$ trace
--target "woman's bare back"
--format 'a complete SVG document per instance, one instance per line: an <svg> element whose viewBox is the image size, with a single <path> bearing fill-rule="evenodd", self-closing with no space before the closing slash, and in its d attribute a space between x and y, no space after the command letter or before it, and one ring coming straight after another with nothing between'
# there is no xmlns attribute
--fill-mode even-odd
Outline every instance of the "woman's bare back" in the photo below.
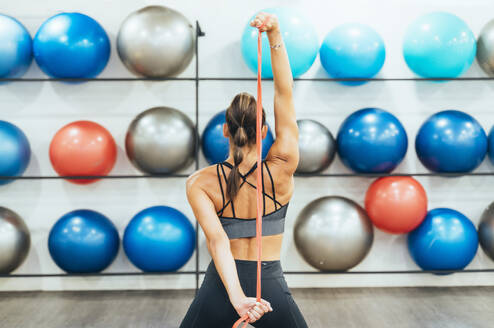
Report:
<svg viewBox="0 0 494 328"><path fill-rule="evenodd" d="M281 166L284 163L280 160L268 160L265 162L270 171L268 172L265 165L263 170L265 201L265 213L268 214L280 209L280 205L286 205L289 201L293 193L294 184L292 175L286 173ZM198 178L202 186L214 204L217 213L219 212L222 217L233 217L231 204L229 204L221 211L224 205L222 193L218 176L218 172L221 179L223 194L227 197L225 194L226 183L230 170L226 165L212 165L197 172ZM251 219L256 217L257 209L256 189L252 186L256 186L256 181L257 167L246 177L246 181L240 189L236 197L233 201L236 218L245 219ZM248 260L257 260L257 246L255 237L249 238L240 238L230 240L232 254L235 259ZM268 236L263 236L262 260L279 260L280 256L283 234ZM239 167L240 172L243 175L249 171L254 164L243 161ZM273 187L269 173L271 173L275 192L273 197ZM276 198L277 206L272 198ZM225 198L225 203L229 201Z"/></svg>

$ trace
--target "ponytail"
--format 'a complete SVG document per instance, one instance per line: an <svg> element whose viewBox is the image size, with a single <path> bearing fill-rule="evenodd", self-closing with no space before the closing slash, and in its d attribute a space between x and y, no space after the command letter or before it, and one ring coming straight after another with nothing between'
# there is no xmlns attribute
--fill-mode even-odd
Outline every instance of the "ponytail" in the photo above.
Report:
<svg viewBox="0 0 494 328"><path fill-rule="evenodd" d="M238 167L243 160L243 154L241 148L247 144L248 138L244 128L241 125L237 130L233 139L233 151L234 165L229 174L227 185L227 193L230 199L234 199L238 193L240 186L240 181L241 177L240 172Z"/></svg>
<svg viewBox="0 0 494 328"><path fill-rule="evenodd" d="M251 95L247 93L241 93L236 95L226 112L226 121L230 135L230 140L233 153L234 164L228 176L226 192L231 201L237 196L241 182L241 175L238 167L242 163L243 159L242 147L255 143L256 139L256 122L257 104L255 98ZM263 109L262 118L262 124L265 125L265 113Z"/></svg>

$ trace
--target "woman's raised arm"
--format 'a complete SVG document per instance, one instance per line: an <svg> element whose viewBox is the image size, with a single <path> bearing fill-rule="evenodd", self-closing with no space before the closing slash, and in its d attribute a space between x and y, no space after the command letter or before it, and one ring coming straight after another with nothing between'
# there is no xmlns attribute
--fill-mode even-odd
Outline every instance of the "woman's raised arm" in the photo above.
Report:
<svg viewBox="0 0 494 328"><path fill-rule="evenodd" d="M270 46L271 63L273 74L275 92L274 99L275 131L276 135L276 139L269 152L268 159L275 160L279 160L283 162L283 166L289 173L293 174L297 167L299 158L298 145L298 129L293 101L293 79L287 52L282 37L277 19L275 15L260 12L251 24L253 26L258 27L262 26L261 30L266 32L269 40Z"/></svg>

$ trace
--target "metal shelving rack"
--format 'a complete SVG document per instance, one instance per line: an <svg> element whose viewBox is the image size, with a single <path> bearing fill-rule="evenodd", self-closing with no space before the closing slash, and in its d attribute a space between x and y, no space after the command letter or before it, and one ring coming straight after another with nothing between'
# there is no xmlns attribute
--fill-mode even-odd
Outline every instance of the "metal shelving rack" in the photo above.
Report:
<svg viewBox="0 0 494 328"><path fill-rule="evenodd" d="M148 81L193 81L195 85L195 127L198 132L199 108L199 87L201 81L258 81L253 77L199 77L199 38L205 36L197 20L195 26L196 35L195 44L195 77L150 78L142 77L118 78L1 78L0 82L121 82ZM198 289L200 276L206 272L200 270L199 253L199 224L195 221L196 235L195 269L187 271L167 272L120 272L84 273L10 274L0 274L0 278L29 278L62 277L140 276L173 275L195 275L196 293ZM375 178L389 176L454 177L463 176L494 176L494 172L445 173L425 172L423 173L385 173L373 174L351 173L333 173L295 174L299 178L310 177L345 178L358 177ZM324 275L335 274L356 275L379 274L434 274L457 273L493 273L494 269L469 269L465 270L443 270L435 271L431 270L369 271L324 272L318 271L285 271L285 274L304 275ZM338 79L332 78L295 78L294 81L338 82L349 81L371 81L375 82L394 81L493 81L494 77L425 78L417 78L342 78ZM122 179L177 178L186 178L189 174L148 175L141 174L137 175L82 176L22 176L16 177L0 176L0 179L25 180L54 179ZM199 135L196 139L195 170L199 170ZM263 81L272 81L272 79L263 79Z"/></svg>

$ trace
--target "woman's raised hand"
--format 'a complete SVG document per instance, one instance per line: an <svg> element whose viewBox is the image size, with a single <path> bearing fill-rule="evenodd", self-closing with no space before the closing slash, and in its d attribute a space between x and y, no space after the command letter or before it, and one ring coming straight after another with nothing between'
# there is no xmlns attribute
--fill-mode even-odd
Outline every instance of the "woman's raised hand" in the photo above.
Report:
<svg viewBox="0 0 494 328"><path fill-rule="evenodd" d="M250 25L253 27L260 28L258 29L262 32L270 32L279 30L279 24L276 15L268 13L262 12L261 12L256 15L256 17L251 21Z"/></svg>

